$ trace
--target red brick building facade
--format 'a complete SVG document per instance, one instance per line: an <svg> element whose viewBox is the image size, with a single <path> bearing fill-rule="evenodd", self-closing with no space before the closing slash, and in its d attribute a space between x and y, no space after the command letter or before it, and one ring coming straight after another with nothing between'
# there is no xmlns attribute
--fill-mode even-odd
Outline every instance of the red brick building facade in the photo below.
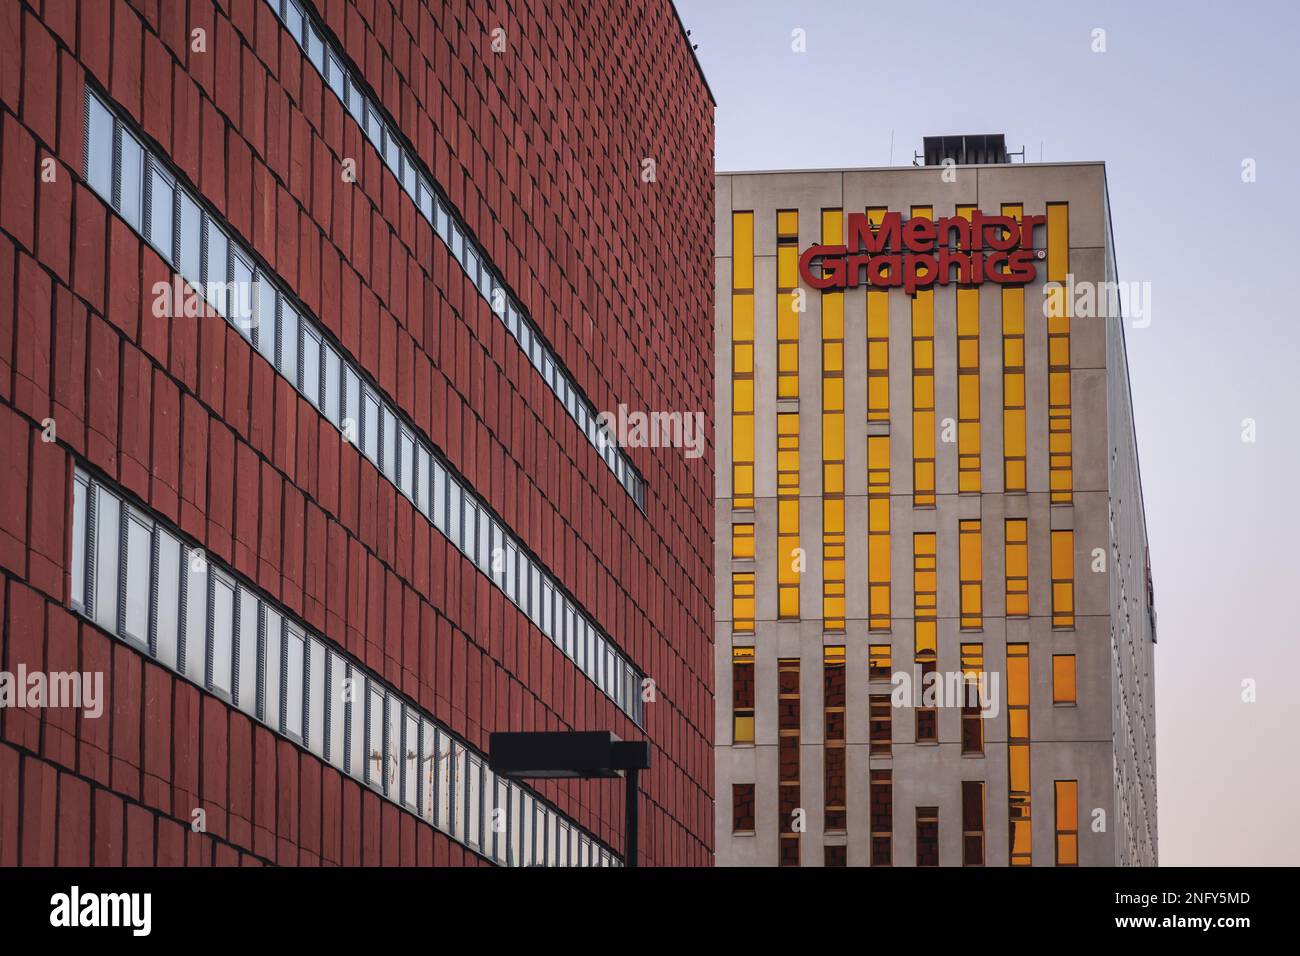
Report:
<svg viewBox="0 0 1300 956"><path fill-rule="evenodd" d="M475 763L493 730L598 729L653 742L653 768L642 776L642 857L648 865L712 863L712 402L713 104L669 0L473 4L424 0L103 0L16 0L0 9L0 671L103 673L104 711L6 706L0 713L0 865L615 863L623 845L621 781L546 783L529 789L553 844L523 856L510 829L493 838L486 818L507 786ZM264 681L266 640L228 621L253 670L227 676L219 636L186 665L158 590L163 542L202 556L260 636L275 617L275 655L296 648L302 675ZM184 273L186 211L200 209L204 276L250 267L281 291L273 312L284 341L242 328L207 305L201 317L156 316L157 285ZM610 449L588 413L618 407L702 410L709 425L705 457L659 448ZM455 835L401 763L433 740L466 752L474 788L452 767L453 805L472 799ZM86 574L101 584L97 613L116 601L86 525L88 488L122 520L121 629L97 622ZM336 666L377 692L378 723L318 703ZM126 638L137 603L127 513L154 548L143 645ZM433 497L445 475L482 535L477 562L449 540L460 517ZM377 787L351 757L352 727L371 727ZM519 555L520 595L487 555ZM529 570L549 603L525 613ZM222 612L209 593L205 626L215 635ZM280 372L291 346L299 380ZM519 794L502 811L516 829ZM258 681L256 702L239 680Z"/></svg>

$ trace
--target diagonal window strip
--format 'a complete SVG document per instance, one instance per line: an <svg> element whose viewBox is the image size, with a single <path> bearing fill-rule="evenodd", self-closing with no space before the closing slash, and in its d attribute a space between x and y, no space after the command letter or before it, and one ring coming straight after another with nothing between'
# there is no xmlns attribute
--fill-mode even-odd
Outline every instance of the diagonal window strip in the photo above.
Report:
<svg viewBox="0 0 1300 956"><path fill-rule="evenodd" d="M293 298L279 277L267 272L219 220L197 201L197 195L127 126L103 96L86 87L84 173L88 183L125 219L122 196L141 196L137 230L175 270L303 395L446 537L550 638L599 689L638 725L643 723L642 673L544 567L413 424L397 412L361 369ZM129 167L132 184L123 184L127 168L119 160L124 147L141 157ZM173 315L182 315L182 302L172 301Z"/></svg>
<svg viewBox="0 0 1300 956"><path fill-rule="evenodd" d="M548 865L621 866L621 860L593 836L530 789L493 773L486 756L452 733L445 725L268 599L261 591L190 544L176 531L79 466L74 472L71 595L72 609L163 666L218 697L499 866ZM562 835L559 841L544 839L546 833Z"/></svg>
<svg viewBox="0 0 1300 956"><path fill-rule="evenodd" d="M333 44L319 27L319 19L310 6L297 0L266 0L285 28L368 139L423 216L457 261L568 414L643 513L646 506L646 480L618 445L616 437L600 423L593 403L586 397L493 268L481 248L424 165L355 69L350 68L345 54Z"/></svg>

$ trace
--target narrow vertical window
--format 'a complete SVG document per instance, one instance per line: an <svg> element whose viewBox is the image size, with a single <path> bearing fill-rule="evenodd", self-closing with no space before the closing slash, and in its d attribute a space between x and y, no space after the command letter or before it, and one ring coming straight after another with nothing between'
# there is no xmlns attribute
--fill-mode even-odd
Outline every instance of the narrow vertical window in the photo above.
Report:
<svg viewBox="0 0 1300 956"><path fill-rule="evenodd" d="M285 629L284 690L283 711L284 715L283 732L287 735L299 740L303 738L303 718L305 671L305 636L296 628L288 625Z"/></svg>
<svg viewBox="0 0 1300 956"><path fill-rule="evenodd" d="M984 852L985 834L985 784L981 781L963 781L961 786L962 802L962 849L964 866L982 866L985 862Z"/></svg>
<svg viewBox="0 0 1300 956"><path fill-rule="evenodd" d="M887 769L874 769L870 771L869 788L869 808L871 839L871 866L892 866L892 772Z"/></svg>
<svg viewBox="0 0 1300 956"><path fill-rule="evenodd" d="M738 647L733 647L732 679L733 689L733 744L754 744L755 659L753 647Z"/></svg>
<svg viewBox="0 0 1300 956"><path fill-rule="evenodd" d="M1070 530L1052 530L1051 535L1052 615L1052 624L1054 628L1073 628L1075 624L1074 581L1074 532Z"/></svg>
<svg viewBox="0 0 1300 956"><path fill-rule="evenodd" d="M180 592L184 550L179 540L159 527L157 531L157 593L153 645L153 654L165 666L173 670L179 670L178 661L179 650L178 643L181 612L180 603Z"/></svg>
<svg viewBox="0 0 1300 956"><path fill-rule="evenodd" d="M1071 393L1071 314L1065 284L1070 271L1069 228L1069 209L1067 203L1047 203L1047 284L1045 288L1048 341L1048 369L1049 485L1051 503L1069 504L1072 500L1072 416Z"/></svg>
<svg viewBox="0 0 1300 956"><path fill-rule="evenodd" d="M1025 362L1025 291L1023 286L1003 286L1001 292L1002 320L1004 491L1009 492L1023 492L1027 490L1027 456ZM1022 221L1023 207L1015 204L1003 204L1002 215Z"/></svg>
<svg viewBox="0 0 1300 956"><path fill-rule="evenodd" d="M916 867L937 867L939 863L939 825L938 808L933 806L917 806L916 811Z"/></svg>
<svg viewBox="0 0 1300 956"><path fill-rule="evenodd" d="M264 610L262 625L259 687L262 696L261 719L277 732L283 732L283 716L284 682L283 677L284 623L281 615L268 606Z"/></svg>
<svg viewBox="0 0 1300 956"><path fill-rule="evenodd" d="M959 519L960 625L962 629L978 630L983 628L982 601L982 538L981 521L977 519Z"/></svg>
<svg viewBox="0 0 1300 956"><path fill-rule="evenodd" d="M753 833L755 829L755 784L750 783L733 784L732 791L733 833Z"/></svg>
<svg viewBox="0 0 1300 956"><path fill-rule="evenodd" d="M732 573L732 603L733 631L740 633L753 633L755 624L755 571L737 571Z"/></svg>
<svg viewBox="0 0 1300 956"><path fill-rule="evenodd" d="M914 507L934 507L936 502L935 453L934 315L934 289L917 289L912 301L912 313L913 503ZM912 218L931 218L932 207L914 206L911 211Z"/></svg>
<svg viewBox="0 0 1300 956"><path fill-rule="evenodd" d="M149 242L170 265L174 262L174 247L175 187L173 181L151 160L149 164L150 185L149 192Z"/></svg>
<svg viewBox="0 0 1300 956"><path fill-rule="evenodd" d="M846 649L843 645L823 647L824 738L824 830L832 832L844 832L847 827L847 764L845 712L847 691L846 680Z"/></svg>
<svg viewBox="0 0 1300 956"><path fill-rule="evenodd" d="M889 289L868 287L865 295L867 340L867 422L888 422L890 414L889 383ZM885 207L873 207L866 210L867 219L873 233L877 231L887 210ZM881 276L888 277L888 270L884 269Z"/></svg>
<svg viewBox="0 0 1300 956"><path fill-rule="evenodd" d="M754 321L754 214L750 212L735 212L732 218L732 401L732 503L734 509L752 509L754 505L755 434Z"/></svg>
<svg viewBox="0 0 1300 956"><path fill-rule="evenodd" d="M868 681L889 681L892 675L891 670L891 646L887 644L871 644L868 650Z"/></svg>
<svg viewBox="0 0 1300 956"><path fill-rule="evenodd" d="M822 503L823 626L826 631L841 632L846 628L845 438L844 293L827 291L822 294ZM837 209L822 210L822 241L827 244L843 243L843 212Z"/></svg>
<svg viewBox="0 0 1300 956"><path fill-rule="evenodd" d="M119 209L126 222L138 231L143 232L143 194L144 152L139 142L119 125L120 148Z"/></svg>
<svg viewBox="0 0 1300 956"><path fill-rule="evenodd" d="M873 631L890 631L891 625L890 489L890 439L888 434L871 434L867 439L868 495L868 577L869 629Z"/></svg>
<svg viewBox="0 0 1300 956"><path fill-rule="evenodd" d="M1028 523L1026 518L1007 518L1005 524L1006 617L1027 617L1029 613L1028 578Z"/></svg>
<svg viewBox="0 0 1300 956"><path fill-rule="evenodd" d="M84 611L86 607L87 512L88 508L87 500L90 490L88 483L78 471L74 478L72 543L70 557L70 581L71 591L70 600L73 608Z"/></svg>
<svg viewBox="0 0 1300 956"><path fill-rule="evenodd" d="M870 753L874 756L889 756L892 751L892 708L890 694L871 694L869 698L869 729Z"/></svg>
<svg viewBox="0 0 1300 956"><path fill-rule="evenodd" d="M799 215L797 210L779 210L776 215L776 303L777 399L797 398L799 394L799 320L798 269Z"/></svg>
<svg viewBox="0 0 1300 956"><path fill-rule="evenodd" d="M1076 655L1068 655L1053 655L1052 660L1053 704L1077 704L1076 669Z"/></svg>
<svg viewBox="0 0 1300 956"><path fill-rule="evenodd" d="M778 827L780 848L779 865L783 867L796 867L800 865L800 829L795 829L796 813L801 809L800 788L800 716L800 662L798 658L783 658L778 661L778 772L779 812Z"/></svg>
<svg viewBox="0 0 1300 956"><path fill-rule="evenodd" d="M94 540L93 611L95 622L111 633L118 634L119 583L121 536L120 519L121 504L117 498L101 486L96 486L96 498L94 512Z"/></svg>
<svg viewBox="0 0 1300 956"><path fill-rule="evenodd" d="M936 534L932 532L919 532L913 534L914 552L914 661L919 667L923 680L937 669L937 565ZM937 742L937 708L932 706L916 706L916 741L921 742Z"/></svg>
<svg viewBox="0 0 1300 956"><path fill-rule="evenodd" d="M1029 866L1032 862L1031 796L1030 789L1029 659L1028 643L1007 644L1007 685L1009 826L1010 866Z"/></svg>
<svg viewBox="0 0 1300 956"><path fill-rule="evenodd" d="M1055 820L1056 866L1078 866L1078 780L1056 780L1055 785Z"/></svg>
<svg viewBox="0 0 1300 956"><path fill-rule="evenodd" d="M981 490L980 418L980 290L978 286L960 286L956 289L958 434L958 492L977 493ZM976 206L956 206L957 216L970 220Z"/></svg>
<svg viewBox="0 0 1300 956"><path fill-rule="evenodd" d="M802 562L800 550L800 537L799 412L782 412L777 414L777 558L778 616L783 619L797 619L800 615L800 582L802 575Z"/></svg>
<svg viewBox="0 0 1300 956"><path fill-rule="evenodd" d="M985 702L983 698L984 670L984 660L983 645L976 643L969 644L963 643L960 648L962 676L961 727L961 749L963 754L980 754L984 753L983 711Z"/></svg>
<svg viewBox="0 0 1300 956"><path fill-rule="evenodd" d="M214 577L212 596L212 616L208 649L209 669L208 688L229 700L232 693L233 644L235 619L235 584L223 574L210 570Z"/></svg>
<svg viewBox="0 0 1300 956"><path fill-rule="evenodd" d="M153 576L152 560L153 556L153 540L151 524L132 509L126 509L125 560L125 579L122 591L125 601L122 612L123 636L141 646L148 647L149 638L151 591Z"/></svg>
<svg viewBox="0 0 1300 956"><path fill-rule="evenodd" d="M751 560L755 557L754 523L750 522L734 522L732 526L732 559Z"/></svg>
<svg viewBox="0 0 1300 956"><path fill-rule="evenodd" d="M101 101L87 90L85 129L85 174L88 184L111 206L112 200L114 165L114 118Z"/></svg>

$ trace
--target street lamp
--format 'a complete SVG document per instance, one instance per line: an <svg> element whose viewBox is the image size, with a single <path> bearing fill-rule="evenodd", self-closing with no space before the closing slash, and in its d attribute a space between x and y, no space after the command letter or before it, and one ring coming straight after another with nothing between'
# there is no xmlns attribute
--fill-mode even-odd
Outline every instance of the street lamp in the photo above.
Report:
<svg viewBox="0 0 1300 956"><path fill-rule="evenodd" d="M626 780L625 866L638 866L638 772L650 768L650 744L644 741L623 741L609 731L561 732L494 732L489 735L489 762L492 770L499 775L510 778L577 779L618 777L622 773Z"/></svg>

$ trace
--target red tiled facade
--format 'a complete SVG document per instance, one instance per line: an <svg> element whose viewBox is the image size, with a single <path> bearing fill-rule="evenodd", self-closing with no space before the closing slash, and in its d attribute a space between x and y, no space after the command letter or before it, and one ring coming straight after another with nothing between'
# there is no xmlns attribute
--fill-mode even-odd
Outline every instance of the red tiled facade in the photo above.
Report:
<svg viewBox="0 0 1300 956"><path fill-rule="evenodd" d="M316 0L314 9L404 133L586 394L601 408L702 410L709 425L705 457L688 460L680 449L628 449L649 488L641 513L454 263L372 147L262 0L17 0L0 5L0 605L4 669L103 671L107 703L99 720L63 708L0 710L0 864L483 864L481 857L72 612L67 598L73 464L101 474L481 749L492 730L599 729L653 742L653 768L642 776L642 862L702 866L712 863L713 105L669 0L469 4L426 0ZM641 731L225 321L154 318L150 289L172 270L83 180L83 97L88 82L103 91L315 315L657 685ZM623 846L621 781L541 784L537 790L616 852ZM338 175L344 158L356 159L355 184ZM206 810L206 833L190 829L194 809ZM506 50L492 52L493 28L504 27Z"/></svg>

